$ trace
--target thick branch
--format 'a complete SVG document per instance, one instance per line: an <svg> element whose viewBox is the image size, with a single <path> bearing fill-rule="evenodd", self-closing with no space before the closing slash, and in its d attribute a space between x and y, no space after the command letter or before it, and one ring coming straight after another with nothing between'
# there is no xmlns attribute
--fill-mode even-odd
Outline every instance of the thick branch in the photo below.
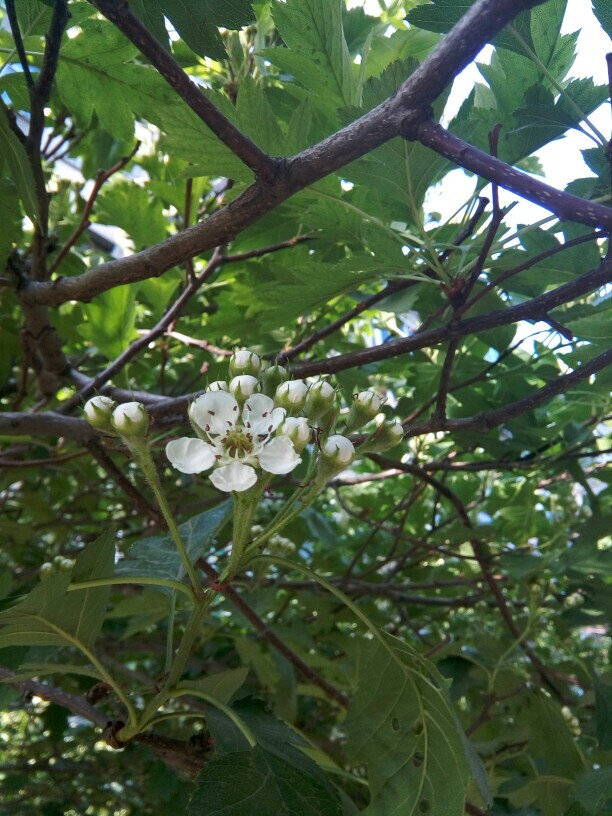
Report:
<svg viewBox="0 0 612 816"><path fill-rule="evenodd" d="M156 69L183 100L223 143L255 173L262 180L271 181L276 173L276 162L263 151L224 116L180 67L168 52L130 10L127 3L110 0L89 0L92 4L118 28L150 61Z"/></svg>
<svg viewBox="0 0 612 816"><path fill-rule="evenodd" d="M461 140L431 120L419 124L415 130L414 135L420 142L459 165L519 196L540 205L560 218L612 231L612 208L604 206L556 189L540 181Z"/></svg>
<svg viewBox="0 0 612 816"><path fill-rule="evenodd" d="M400 134L406 135L427 113L427 108L461 70L473 59L484 44L518 13L539 4L544 0L477 0L464 17L447 35L393 96L348 126L293 158L285 160L273 182L266 184L257 182L236 199L202 222L159 244L129 257L109 262L79 276L46 284L32 283L20 294L23 302L59 305L68 300L89 300L99 293L119 285L161 275L168 269L208 249L225 243L295 193ZM109 0L96 0L100 8L110 6Z"/></svg>

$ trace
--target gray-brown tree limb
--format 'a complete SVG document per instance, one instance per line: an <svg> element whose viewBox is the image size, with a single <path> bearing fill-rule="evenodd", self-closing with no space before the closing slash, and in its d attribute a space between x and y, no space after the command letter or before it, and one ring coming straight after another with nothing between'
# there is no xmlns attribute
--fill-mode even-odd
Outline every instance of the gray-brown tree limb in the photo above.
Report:
<svg viewBox="0 0 612 816"><path fill-rule="evenodd" d="M234 236L297 192L397 136L416 137L419 122L430 119L429 107L459 72L472 61L484 44L520 12L541 4L545 0L478 0L441 41L394 95L346 127L296 156L279 160L276 176L269 183L259 179L234 200L208 218L161 243L130 256L103 264L79 276L47 282L30 281L19 293L23 304L58 305L68 300L89 300L109 288L161 275L168 269L213 247L229 242ZM602 226L612 228L612 212L602 207ZM516 172L508 166L509 176L514 184ZM580 222L583 203L573 217Z"/></svg>

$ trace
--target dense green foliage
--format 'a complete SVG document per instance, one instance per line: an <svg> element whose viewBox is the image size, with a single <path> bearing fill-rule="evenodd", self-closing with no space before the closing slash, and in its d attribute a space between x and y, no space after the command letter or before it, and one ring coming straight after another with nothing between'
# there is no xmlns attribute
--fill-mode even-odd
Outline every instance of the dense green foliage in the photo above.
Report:
<svg viewBox="0 0 612 816"><path fill-rule="evenodd" d="M484 177L447 222L430 207L431 192L457 165L419 141L395 137L306 183L240 221L241 198L255 174L162 77L163 71L88 1L70 0L64 25L60 0L15 0L0 9L0 404L0 535L0 678L0 740L1 813L153 815L430 816L602 816L612 812L612 675L607 664L612 606L610 427L610 265L607 233L582 217L515 225ZM271 157L291 157L335 133L392 96L472 4L471 0L380 0L378 17L338 0L130 0L129 7L226 119ZM365 388L385 399L384 416L401 418L406 438L390 451L358 455L226 585L218 585L232 541L232 498L214 488L205 474L189 476L169 468L164 444L188 432L186 406L209 382L227 379L228 356L239 347L287 365L295 378L328 375L346 407ZM560 33L568 0L549 0L524 11L492 39L493 55L448 129L472 145L532 174L541 169L535 152L574 129L589 134L584 170L565 191L603 205L610 203L610 147L588 117L608 99L609 88L573 73L577 33ZM83 403L93 392L145 403L153 417L147 440L189 557L205 587L210 607L194 622L190 583L147 480L120 437L94 433L80 416ZM312 475L305 457L296 471L272 478L252 521L264 528ZM234 206L235 219L217 240L171 255L181 237ZM169 692L132 741L120 746L121 727L167 687ZM38 301L54 282L93 281L94 288ZM171 658L185 632L193 634L188 660L173 678ZM612 36L609 0L592 0L599 25ZM160 243L136 273L123 262ZM183 309L149 335L185 291ZM435 119L442 118L450 87L432 103ZM419 333L444 327L446 334L419 343ZM46 64L57 44L57 66Z"/></svg>

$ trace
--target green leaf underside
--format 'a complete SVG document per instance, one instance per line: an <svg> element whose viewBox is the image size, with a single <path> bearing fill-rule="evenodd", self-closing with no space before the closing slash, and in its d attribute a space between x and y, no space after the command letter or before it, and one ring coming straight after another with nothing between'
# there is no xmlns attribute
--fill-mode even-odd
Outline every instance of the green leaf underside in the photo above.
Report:
<svg viewBox="0 0 612 816"><path fill-rule="evenodd" d="M191 689L205 693L215 697L223 703L228 703L232 697L245 682L249 671L249 667L242 667L234 669L230 669L226 671L214 673L195 681L181 681L181 689Z"/></svg>
<svg viewBox="0 0 612 816"><path fill-rule="evenodd" d="M115 550L115 530L109 529L78 556L72 574L61 572L54 574L34 588L25 599L15 606L0 613L0 648L13 645L50 646L71 645L90 649L100 632L107 608L110 591L110 586L90 588L67 593L67 587L72 582L82 582L112 575Z"/></svg>
<svg viewBox="0 0 612 816"><path fill-rule="evenodd" d="M0 169L7 173L14 182L25 211L32 221L38 221L38 203L36 195L35 184L31 166L24 146L9 124L9 117L4 103L0 98Z"/></svg>
<svg viewBox="0 0 612 816"><path fill-rule="evenodd" d="M273 816L341 816L342 812L339 802L319 782L260 746L256 746L253 750L229 753L210 761L196 779L196 789L190 800L188 811L189 816Z"/></svg>
<svg viewBox="0 0 612 816"><path fill-rule="evenodd" d="M184 576L184 567L174 544L169 536L153 536L136 542L132 545L126 557L117 564L116 574L126 576L141 576L180 579ZM188 554L192 562L205 555L212 541L232 514L232 503L227 501L218 506L193 517L179 527ZM159 587L160 591L171 592L167 588Z"/></svg>

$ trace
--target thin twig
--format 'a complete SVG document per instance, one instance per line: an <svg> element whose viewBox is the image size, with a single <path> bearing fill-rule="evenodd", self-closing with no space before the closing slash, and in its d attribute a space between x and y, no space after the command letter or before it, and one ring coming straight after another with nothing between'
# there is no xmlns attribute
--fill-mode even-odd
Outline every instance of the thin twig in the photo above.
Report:
<svg viewBox="0 0 612 816"><path fill-rule="evenodd" d="M350 702L348 698L309 666L278 637L236 591L229 585L224 585L219 589L243 614L260 634L267 641L293 665L297 668L304 677L324 691L326 695L337 702L344 708L348 708ZM204 560L200 559L198 564L215 584L218 580L219 576L215 569Z"/></svg>
<svg viewBox="0 0 612 816"><path fill-rule="evenodd" d="M115 174L125 167L136 154L140 146L140 142L138 140L129 155L124 156L109 169L98 171L95 182L84 209L79 223L56 257L49 270L49 274L52 274L58 267L71 249L77 242L80 237L88 228L91 224L89 219L97 197L104 184Z"/></svg>

